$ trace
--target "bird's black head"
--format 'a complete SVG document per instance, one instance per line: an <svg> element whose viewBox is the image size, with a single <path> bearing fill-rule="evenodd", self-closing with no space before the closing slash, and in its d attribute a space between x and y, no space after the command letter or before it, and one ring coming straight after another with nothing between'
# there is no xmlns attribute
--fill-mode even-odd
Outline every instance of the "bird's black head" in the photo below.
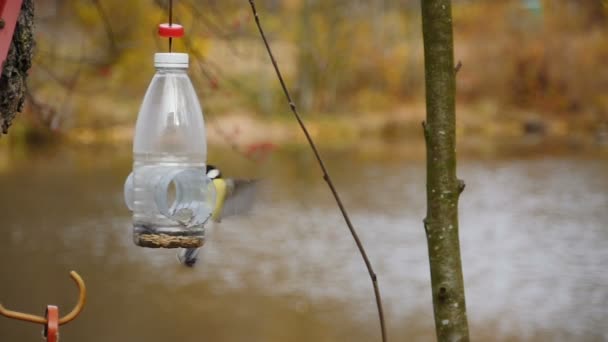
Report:
<svg viewBox="0 0 608 342"><path fill-rule="evenodd" d="M213 165L209 164L207 164L206 171L207 177L209 177L211 179L221 178L222 175L221 174L220 170Z"/></svg>

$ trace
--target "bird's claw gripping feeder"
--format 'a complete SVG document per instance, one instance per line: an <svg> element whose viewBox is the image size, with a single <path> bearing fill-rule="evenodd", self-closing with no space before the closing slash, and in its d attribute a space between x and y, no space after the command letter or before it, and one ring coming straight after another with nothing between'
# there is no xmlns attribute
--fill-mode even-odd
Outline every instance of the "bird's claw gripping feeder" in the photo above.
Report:
<svg viewBox="0 0 608 342"><path fill-rule="evenodd" d="M212 182L206 175L207 144L203 114L193 86L187 74L189 58L187 53L171 53L171 42L169 53L155 53L154 58L156 72L147 90L139 111L133 141L133 170L126 180L125 187L125 200L133 215L133 237L135 245L152 248L194 248L203 246L205 236L204 225L211 215L215 199L215 189ZM183 26L172 24L159 24L159 35L170 40L184 36Z"/></svg>

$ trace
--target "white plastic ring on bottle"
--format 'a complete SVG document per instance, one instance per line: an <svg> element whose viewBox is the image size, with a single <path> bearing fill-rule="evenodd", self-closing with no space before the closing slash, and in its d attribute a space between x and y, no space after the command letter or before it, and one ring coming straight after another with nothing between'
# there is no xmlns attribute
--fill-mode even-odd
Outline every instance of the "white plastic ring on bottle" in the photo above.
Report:
<svg viewBox="0 0 608 342"><path fill-rule="evenodd" d="M172 169L160 177L154 188L154 194L155 202L160 213L173 220L178 221L188 226L193 226L203 224L208 220L212 213L215 202L215 188L212 182L201 169L195 168L187 168L185 169ZM169 193L171 184L175 184L175 198L173 202L169 204Z"/></svg>
<svg viewBox="0 0 608 342"><path fill-rule="evenodd" d="M178 169L164 170L163 175L153 184L148 183L147 186L154 186L154 198L158 211L165 216L173 220L187 221L188 225L195 225L205 223L211 215L215 204L216 196L215 188L211 180L200 169L191 168L187 169ZM129 210L134 211L134 175L132 171L125 181L124 190L124 200ZM169 205L169 192L171 183L175 184L175 200ZM147 176L151 176L153 172L149 172Z"/></svg>

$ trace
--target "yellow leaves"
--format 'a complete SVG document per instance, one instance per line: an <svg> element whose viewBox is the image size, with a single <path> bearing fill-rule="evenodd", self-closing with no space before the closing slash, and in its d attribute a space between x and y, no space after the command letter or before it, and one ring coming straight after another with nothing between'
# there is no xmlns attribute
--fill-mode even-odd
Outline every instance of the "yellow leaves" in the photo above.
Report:
<svg viewBox="0 0 608 342"><path fill-rule="evenodd" d="M90 30L94 29L101 23L101 19L99 13L93 2L76 0L71 2L73 10L79 20L84 24L84 28L90 31Z"/></svg>
<svg viewBox="0 0 608 342"><path fill-rule="evenodd" d="M190 39L190 44L191 44L189 53L194 57L199 58L205 58L208 56L210 48L211 43L209 39L195 37L195 38Z"/></svg>
<svg viewBox="0 0 608 342"><path fill-rule="evenodd" d="M302 5L302 0L284 0L283 2L282 0L282 5L285 10L289 12L295 13ZM303 0L305 1L307 0Z"/></svg>
<svg viewBox="0 0 608 342"><path fill-rule="evenodd" d="M109 76L105 81L109 89L124 94L130 90L145 89L153 74L154 74L153 55L151 49L138 48L136 49L128 49L122 52L112 67ZM124 90L122 93L120 89Z"/></svg>
<svg viewBox="0 0 608 342"><path fill-rule="evenodd" d="M387 84L387 89L400 89L402 85L404 74L408 71L404 70L409 64L403 62L410 60L409 50L405 42L392 47L385 55L383 66L386 67L379 69L381 70Z"/></svg>

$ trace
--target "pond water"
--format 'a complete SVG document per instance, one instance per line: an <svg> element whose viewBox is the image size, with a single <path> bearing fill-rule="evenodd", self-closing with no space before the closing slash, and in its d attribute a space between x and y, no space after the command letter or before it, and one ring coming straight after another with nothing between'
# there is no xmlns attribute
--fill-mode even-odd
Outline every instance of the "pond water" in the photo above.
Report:
<svg viewBox="0 0 608 342"><path fill-rule="evenodd" d="M379 341L379 329L371 284L362 261L314 161L308 150L279 153L264 163L253 164L230 152L211 155L226 175L264 177L254 209L249 216L229 218L213 228L198 265L190 270L178 264L174 250L156 250L137 247L131 241L130 213L123 203L122 186L131 166L130 151L109 151L84 148L77 150L54 150L20 156L13 154L0 157L0 302L9 308L42 315L46 304L58 304L64 314L73 307L78 293L67 272L77 270L89 287L88 303L80 317L61 328L62 341ZM460 223L467 306L472 339L487 341L608 341L608 161L599 157L561 156L498 159L466 158L459 163L459 176L468 184L461 198ZM356 153L324 153L335 182L377 272L385 306L390 341L434 341L434 331L426 241L421 221L426 213L424 159L360 158ZM41 327L0 318L0 341L40 341Z"/></svg>

